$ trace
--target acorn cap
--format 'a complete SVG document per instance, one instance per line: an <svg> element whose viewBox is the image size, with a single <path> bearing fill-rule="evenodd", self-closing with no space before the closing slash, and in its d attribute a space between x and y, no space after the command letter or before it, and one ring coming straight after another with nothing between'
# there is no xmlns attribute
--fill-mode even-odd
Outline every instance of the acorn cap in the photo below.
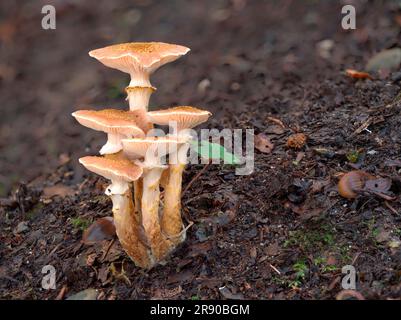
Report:
<svg viewBox="0 0 401 320"><path fill-rule="evenodd" d="M133 111L125 111L113 109L105 109L100 111L94 110L80 110L73 113L72 114L81 125L95 130L113 134L119 134L127 136L145 136L145 134L138 124L139 120L139 116L137 112Z"/></svg>
<svg viewBox="0 0 401 320"><path fill-rule="evenodd" d="M176 106L168 109L148 112L147 115L150 122L161 125L168 125L172 122L176 122L178 130L186 129L190 129L202 123L207 121L212 114L208 111L189 106Z"/></svg>
<svg viewBox="0 0 401 320"><path fill-rule="evenodd" d="M93 50L89 52L90 56L98 60L107 66L131 74L139 68L146 70L149 74L153 72L158 68L166 63L171 62L190 51L190 49L183 46L158 42L133 42L131 43L126 43L113 45L98 49Z"/></svg>

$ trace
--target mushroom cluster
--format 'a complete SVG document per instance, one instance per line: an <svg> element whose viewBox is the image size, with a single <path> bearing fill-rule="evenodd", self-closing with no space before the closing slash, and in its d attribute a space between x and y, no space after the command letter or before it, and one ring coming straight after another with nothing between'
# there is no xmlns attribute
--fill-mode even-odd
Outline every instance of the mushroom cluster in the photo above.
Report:
<svg viewBox="0 0 401 320"><path fill-rule="evenodd" d="M209 119L210 112L187 106L180 106L157 111L148 111L149 98L156 89L151 84L149 78L152 73L164 64L171 62L186 54L190 49L183 46L156 42L147 43L130 43L114 45L92 51L88 54L107 66L130 74L131 80L126 89L129 111L109 109L101 110L79 110L72 114L80 124L89 128L107 133L107 142L100 150L101 156L85 156L78 161L89 170L112 181L105 192L112 199L114 223L117 235L123 248L137 266L149 269L166 258L178 244L185 240L186 231L181 216L181 202L182 176L187 160L191 137L187 131ZM153 124L174 126L173 131L164 136L153 136ZM164 188L164 202L160 202L160 185Z"/></svg>

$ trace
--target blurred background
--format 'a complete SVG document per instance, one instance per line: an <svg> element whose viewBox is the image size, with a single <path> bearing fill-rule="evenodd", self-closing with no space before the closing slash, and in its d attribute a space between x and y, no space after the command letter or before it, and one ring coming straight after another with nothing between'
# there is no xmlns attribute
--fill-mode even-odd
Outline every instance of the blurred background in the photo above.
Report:
<svg viewBox="0 0 401 320"><path fill-rule="evenodd" d="M28 181L50 173L58 166L71 160L78 173L73 177L77 181L81 180L82 170L77 164L77 157L97 153L106 136L78 125L70 115L73 111L83 108L101 109L107 107L127 109L124 90L129 81L128 75L106 67L87 55L90 50L116 43L136 41L161 41L185 45L193 49L187 56L158 70L150 80L158 89L151 99L152 107L191 104L211 110L215 115L212 126L231 126L232 122L219 122L220 114L229 112L240 117L241 111L256 104L254 116L257 122L257 110L269 104L280 105L285 113L285 92L286 78L299 79L299 84L324 81L321 70L337 72L346 66L361 67L372 54L381 49L400 45L400 1L306 1L284 0L280 1L212 0L208 1L180 0L159 1L151 0L61 0L31 1L1 0L0 8L0 196L6 196L17 181ZM351 32L341 29L341 7L345 4L355 4L357 15L357 30ZM57 14L56 30L41 29L42 5L54 4ZM280 80L281 86L275 85Z"/></svg>

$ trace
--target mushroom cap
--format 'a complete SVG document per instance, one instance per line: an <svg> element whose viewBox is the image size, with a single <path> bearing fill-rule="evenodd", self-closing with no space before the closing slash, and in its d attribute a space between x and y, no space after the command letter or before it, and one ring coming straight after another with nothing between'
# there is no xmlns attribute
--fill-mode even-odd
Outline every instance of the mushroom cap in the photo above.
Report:
<svg viewBox="0 0 401 320"><path fill-rule="evenodd" d="M137 124L140 120L138 112L132 111L125 111L113 109L105 109L100 111L94 110L80 110L73 113L72 114L80 124L87 127L98 131L102 131L108 133L116 134L120 134L128 136L145 136L145 133L143 131Z"/></svg>
<svg viewBox="0 0 401 320"><path fill-rule="evenodd" d="M174 150L175 151L178 146L186 142L186 139L178 137L163 136L165 137L148 137L142 138L122 139L123 151L126 156L131 159L137 159L145 157L149 151L155 154L159 157L162 157Z"/></svg>
<svg viewBox="0 0 401 320"><path fill-rule="evenodd" d="M126 43L113 45L98 49L93 50L89 52L90 56L95 58L107 66L124 72L131 73L133 66L136 68L140 67L151 73L161 66L169 62L171 62L186 54L190 49L183 46L158 42L134 42L130 43Z"/></svg>
<svg viewBox="0 0 401 320"><path fill-rule="evenodd" d="M79 159L79 161L86 169L104 177L111 180L122 180L128 182L135 181L141 177L143 170L141 167L136 165L127 159L121 158L115 158L107 157L109 158L94 156L86 156Z"/></svg>
<svg viewBox="0 0 401 320"><path fill-rule="evenodd" d="M176 106L168 109L148 112L147 115L150 122L161 125L167 125L171 122L177 122L178 129L190 129L208 120L208 119L212 114L208 111L189 106Z"/></svg>

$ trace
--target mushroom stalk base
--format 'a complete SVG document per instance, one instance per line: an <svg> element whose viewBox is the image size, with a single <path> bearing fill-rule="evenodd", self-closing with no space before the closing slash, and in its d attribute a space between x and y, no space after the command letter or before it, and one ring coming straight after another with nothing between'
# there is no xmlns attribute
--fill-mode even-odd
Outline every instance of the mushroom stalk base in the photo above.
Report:
<svg viewBox="0 0 401 320"><path fill-rule="evenodd" d="M162 260L170 253L173 248L173 244L162 234L159 217L159 206L160 192L159 185L162 172L165 168L151 168L145 175L143 179L143 184L142 205L141 209L142 215L142 223L155 259L158 262Z"/></svg>
<svg viewBox="0 0 401 320"><path fill-rule="evenodd" d="M114 194L110 196L113 203L113 213L116 232L122 246L128 255L138 267L149 269L154 266L155 262L150 251L140 240L140 226L139 217L135 214L134 205L132 198L131 190L129 189L123 194Z"/></svg>
<svg viewBox="0 0 401 320"><path fill-rule="evenodd" d="M170 240L176 245L184 241L186 237L186 233L184 231L183 224L181 216L181 200L182 180L182 176L185 166L182 162L177 164L170 165L168 182L165 189L164 206L163 214L161 221L162 230Z"/></svg>

